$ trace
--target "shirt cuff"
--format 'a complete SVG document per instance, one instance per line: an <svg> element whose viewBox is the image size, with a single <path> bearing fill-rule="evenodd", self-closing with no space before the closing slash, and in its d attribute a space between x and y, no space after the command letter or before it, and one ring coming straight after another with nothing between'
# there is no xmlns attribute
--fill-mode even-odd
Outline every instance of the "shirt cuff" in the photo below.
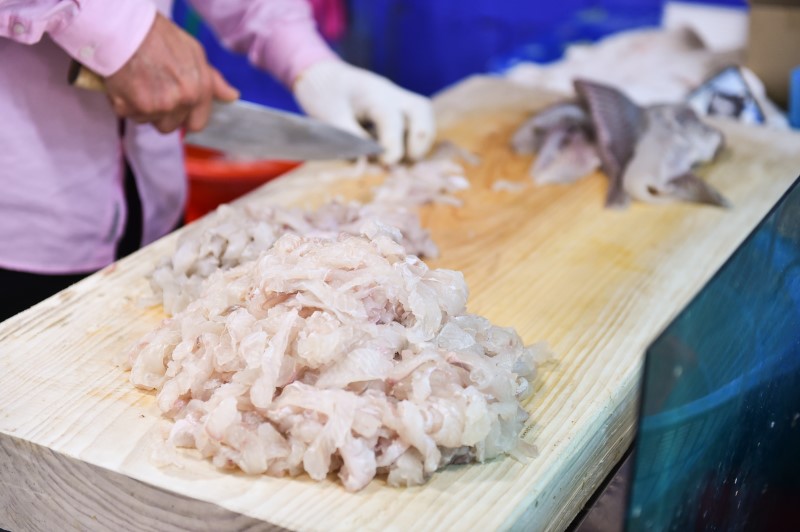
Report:
<svg viewBox="0 0 800 532"><path fill-rule="evenodd" d="M51 38L72 57L101 76L106 77L115 73L130 59L144 40L154 22L157 11L154 2L137 0L117 0L113 2L105 0L82 1L80 11L70 23L50 33Z"/></svg>
<svg viewBox="0 0 800 532"><path fill-rule="evenodd" d="M280 28L275 29L263 50L263 54L260 58L251 56L251 60L259 66L268 70L280 80L286 87L291 87L302 72L312 65L320 61L338 59L338 57L328 46L312 25L296 23L289 23Z"/></svg>

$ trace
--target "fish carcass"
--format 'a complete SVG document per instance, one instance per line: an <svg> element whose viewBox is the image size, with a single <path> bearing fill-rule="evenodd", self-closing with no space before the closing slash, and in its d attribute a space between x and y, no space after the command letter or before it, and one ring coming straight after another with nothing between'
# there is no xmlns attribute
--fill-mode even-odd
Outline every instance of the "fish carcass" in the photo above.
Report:
<svg viewBox="0 0 800 532"><path fill-rule="evenodd" d="M693 172L694 166L713 160L725 145L722 133L702 121L688 105L674 104L639 106L616 88L586 80L576 80L574 84L578 99L549 107L525 122L512 138L512 146L519 154L536 153L537 157L531 169L532 176L537 183L569 183L602 169L610 182L606 202L609 207L625 207L631 198L648 202L686 201L722 206L730 205L722 195Z"/></svg>

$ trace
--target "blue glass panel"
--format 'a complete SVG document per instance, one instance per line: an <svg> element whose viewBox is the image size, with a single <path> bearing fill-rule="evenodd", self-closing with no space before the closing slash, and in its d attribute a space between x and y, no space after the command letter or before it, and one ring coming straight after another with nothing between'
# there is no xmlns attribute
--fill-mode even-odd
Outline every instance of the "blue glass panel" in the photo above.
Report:
<svg viewBox="0 0 800 532"><path fill-rule="evenodd" d="M635 449L635 469L628 508L627 530L800 530L800 186L797 182L713 278L649 348L645 360L639 432Z"/></svg>

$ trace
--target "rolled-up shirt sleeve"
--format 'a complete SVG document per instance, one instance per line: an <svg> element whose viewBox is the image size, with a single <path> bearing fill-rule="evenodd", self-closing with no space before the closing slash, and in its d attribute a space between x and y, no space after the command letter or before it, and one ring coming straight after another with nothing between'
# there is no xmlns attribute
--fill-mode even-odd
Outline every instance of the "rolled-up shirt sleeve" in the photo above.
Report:
<svg viewBox="0 0 800 532"><path fill-rule="evenodd" d="M71 56L101 75L106 76L113 74L125 64L139 47L147 34L156 16L155 3L145 0L30 0L25 2L0 0L0 36L26 44L36 44L46 33Z"/></svg>
<svg viewBox="0 0 800 532"><path fill-rule="evenodd" d="M316 62L337 57L317 32L310 4L305 0L190 0L192 4L208 23L225 46L234 51L246 54L252 64L269 72L289 87L304 69Z"/></svg>

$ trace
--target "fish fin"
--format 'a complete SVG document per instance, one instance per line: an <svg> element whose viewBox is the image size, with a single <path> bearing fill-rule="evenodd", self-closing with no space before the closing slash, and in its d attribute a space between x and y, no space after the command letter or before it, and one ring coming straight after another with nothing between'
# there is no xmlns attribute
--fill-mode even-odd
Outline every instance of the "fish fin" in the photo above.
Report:
<svg viewBox="0 0 800 532"><path fill-rule="evenodd" d="M707 50L708 46L699 33L695 29L688 26L683 26L678 30L683 41L682 44L690 50L698 51L703 50Z"/></svg>
<svg viewBox="0 0 800 532"><path fill-rule="evenodd" d="M629 202L623 187L623 174L635 151L636 146L645 128L646 118L644 110L637 105L620 91L612 87L582 79L575 79L574 84L576 92L588 106L595 131L597 150L603 165L603 169L611 183L605 205L611 207L624 207Z"/></svg>
<svg viewBox="0 0 800 532"><path fill-rule="evenodd" d="M629 206L630 202L630 196L624 189L621 177L620 180L611 181L605 202L605 206L610 209L623 210Z"/></svg>
<svg viewBox="0 0 800 532"><path fill-rule="evenodd" d="M670 195L679 200L711 205L727 208L732 207L732 204L713 187L705 181L692 172L688 172L669 180L669 187Z"/></svg>

